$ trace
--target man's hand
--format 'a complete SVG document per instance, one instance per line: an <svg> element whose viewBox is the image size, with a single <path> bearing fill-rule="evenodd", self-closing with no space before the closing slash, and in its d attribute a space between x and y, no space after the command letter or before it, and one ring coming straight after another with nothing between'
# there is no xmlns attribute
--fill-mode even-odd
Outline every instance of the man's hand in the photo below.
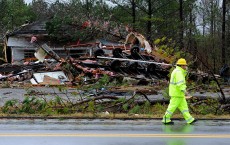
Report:
<svg viewBox="0 0 230 145"><path fill-rule="evenodd" d="M185 99L191 99L193 97L191 96L185 96Z"/></svg>

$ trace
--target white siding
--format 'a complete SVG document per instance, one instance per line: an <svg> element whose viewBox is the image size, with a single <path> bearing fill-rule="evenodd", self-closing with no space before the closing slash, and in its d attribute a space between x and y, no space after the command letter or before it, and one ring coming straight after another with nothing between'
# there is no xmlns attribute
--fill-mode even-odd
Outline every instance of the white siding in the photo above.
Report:
<svg viewBox="0 0 230 145"><path fill-rule="evenodd" d="M34 47L32 43L31 45L29 38L25 39L27 38L19 37L9 37L8 39L7 46L12 47L16 46L17 47L24 47L31 48L31 46L34 50Z"/></svg>
<svg viewBox="0 0 230 145"><path fill-rule="evenodd" d="M31 50L35 50L34 51L37 49L36 46L31 43L30 42L29 38L19 37L9 37L8 39L7 46L11 48L12 54L11 53L12 58L12 62L24 60L22 59L30 57L28 58L35 57L31 55L30 56ZM66 50L70 51L70 55L75 55L77 54L81 56L86 54L90 55L88 54L92 55L93 49L93 47L91 46L87 47L78 47L66 48ZM52 47L51 45L51 49L55 52L61 57L66 57L66 53L64 47ZM31 53L34 54L34 53L35 52Z"/></svg>

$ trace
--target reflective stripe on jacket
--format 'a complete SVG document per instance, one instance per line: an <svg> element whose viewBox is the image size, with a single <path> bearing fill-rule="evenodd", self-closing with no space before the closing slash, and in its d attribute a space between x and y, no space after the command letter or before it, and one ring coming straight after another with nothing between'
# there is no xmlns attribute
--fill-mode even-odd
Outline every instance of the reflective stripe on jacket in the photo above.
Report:
<svg viewBox="0 0 230 145"><path fill-rule="evenodd" d="M171 75L169 87L169 96L178 97L183 97L185 96L186 84L185 77L187 72L185 70L178 66L176 66L176 67L173 71Z"/></svg>

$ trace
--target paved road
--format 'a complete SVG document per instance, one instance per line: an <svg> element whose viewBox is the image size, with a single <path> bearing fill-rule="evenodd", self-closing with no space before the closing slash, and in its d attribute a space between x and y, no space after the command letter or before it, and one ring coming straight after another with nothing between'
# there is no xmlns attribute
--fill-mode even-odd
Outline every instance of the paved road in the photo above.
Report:
<svg viewBox="0 0 230 145"><path fill-rule="evenodd" d="M184 121L176 121L174 126L165 126L161 124L160 120L106 120L53 120L6 120L2 119L0 122L0 145L208 145L229 145L230 137L230 121L216 121L218 120L210 121L201 120L194 125L186 125Z"/></svg>

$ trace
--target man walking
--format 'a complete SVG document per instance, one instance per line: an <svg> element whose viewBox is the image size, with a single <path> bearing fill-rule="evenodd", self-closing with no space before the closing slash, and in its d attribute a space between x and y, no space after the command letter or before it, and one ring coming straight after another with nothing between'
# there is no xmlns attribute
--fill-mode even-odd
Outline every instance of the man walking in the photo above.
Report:
<svg viewBox="0 0 230 145"><path fill-rule="evenodd" d="M183 115L184 119L186 120L187 124L191 124L197 121L197 120L192 117L189 112L187 102L185 97L186 91L186 82L185 78L187 73L187 64L185 59L181 58L177 61L176 65L177 65L176 67L171 74L170 82L169 87L169 96L171 97L169 105L163 117L162 122L167 125L168 124L175 124L170 119L174 112L177 108L180 110Z"/></svg>

